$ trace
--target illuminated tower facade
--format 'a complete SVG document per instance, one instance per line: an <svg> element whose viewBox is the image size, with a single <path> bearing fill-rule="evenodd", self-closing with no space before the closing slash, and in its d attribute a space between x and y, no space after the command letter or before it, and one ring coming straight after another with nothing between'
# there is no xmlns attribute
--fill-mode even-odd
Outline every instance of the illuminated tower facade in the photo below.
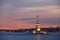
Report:
<svg viewBox="0 0 60 40"><path fill-rule="evenodd" d="M40 33L41 29L40 28L39 17L39 15L37 15L36 18L37 18L36 23L36 33Z"/></svg>

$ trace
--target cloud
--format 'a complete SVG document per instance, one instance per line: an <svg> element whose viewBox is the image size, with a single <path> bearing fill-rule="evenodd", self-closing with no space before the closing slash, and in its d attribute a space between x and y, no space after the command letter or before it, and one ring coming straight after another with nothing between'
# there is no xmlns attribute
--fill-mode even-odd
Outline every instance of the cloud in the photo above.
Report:
<svg viewBox="0 0 60 40"><path fill-rule="evenodd" d="M43 24L60 24L60 18L39 18L40 23ZM36 18L23 18L21 19L16 19L16 21L21 21L19 20L25 21L29 23L36 23Z"/></svg>
<svg viewBox="0 0 60 40"><path fill-rule="evenodd" d="M18 13L23 14L24 14L25 17L27 17L29 15L30 16L31 15L32 16L38 14L40 14L40 17L45 18L60 18L59 14L60 16L60 8L57 6L40 6L38 7L27 7L21 8L18 10L17 11ZM27 15L27 16L26 16L26 15Z"/></svg>
<svg viewBox="0 0 60 40"><path fill-rule="evenodd" d="M47 0L4 0L2 2L3 5L1 6L2 7L2 10L3 11L2 14L5 17L6 16L8 17L8 16L12 16L13 17L13 16L15 17L15 16L21 16L21 17L30 17L34 15L35 16L36 14L40 14L40 17L44 18L44 17L47 18L48 17L48 18L52 18L52 17L55 18L56 17L56 18L59 18L60 17L59 15L60 15L60 7L56 5L52 5L53 4L57 2L59 4L59 1L55 1L55 0L49 0L47 1ZM47 4L51 4L51 5L47 5ZM7 16L7 15L9 15ZM13 14L13 15L12 14ZM26 16L27 15L27 16Z"/></svg>

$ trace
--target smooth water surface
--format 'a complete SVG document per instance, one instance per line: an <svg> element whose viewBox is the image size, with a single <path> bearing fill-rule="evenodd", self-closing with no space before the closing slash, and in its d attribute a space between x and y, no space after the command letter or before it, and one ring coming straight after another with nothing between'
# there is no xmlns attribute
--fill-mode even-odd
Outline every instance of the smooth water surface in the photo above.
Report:
<svg viewBox="0 0 60 40"><path fill-rule="evenodd" d="M60 40L60 33L56 33L52 32L45 35L43 34L29 34L18 32L20 33L16 32L0 32L0 40Z"/></svg>

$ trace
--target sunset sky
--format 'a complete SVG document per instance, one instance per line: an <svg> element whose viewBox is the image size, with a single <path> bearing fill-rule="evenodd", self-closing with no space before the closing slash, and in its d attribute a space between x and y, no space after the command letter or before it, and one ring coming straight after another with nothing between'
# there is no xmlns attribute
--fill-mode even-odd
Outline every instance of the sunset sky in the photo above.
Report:
<svg viewBox="0 0 60 40"><path fill-rule="evenodd" d="M60 26L60 0L1 0L0 2L1 4L0 9L1 7L0 14L0 29L19 29L24 28L22 29L27 28L34 28L35 26L36 19L36 15L39 14L40 23L42 28L50 27L52 25L54 27L58 26L56 25Z"/></svg>

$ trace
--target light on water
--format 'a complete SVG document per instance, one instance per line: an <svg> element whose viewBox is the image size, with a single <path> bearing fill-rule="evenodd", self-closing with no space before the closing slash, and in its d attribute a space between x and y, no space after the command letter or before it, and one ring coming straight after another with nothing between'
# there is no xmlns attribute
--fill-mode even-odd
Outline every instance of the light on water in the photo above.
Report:
<svg viewBox="0 0 60 40"><path fill-rule="evenodd" d="M37 40L41 40L40 34L36 35L35 34L35 39Z"/></svg>
<svg viewBox="0 0 60 40"><path fill-rule="evenodd" d="M13 1L11 0L11 1L8 1L7 0L2 2L2 4L5 4L0 7L3 9L3 12L2 13L3 13L2 19L5 19L5 20L3 20L3 25L5 25L5 22L8 22L6 23L8 25L4 27L4 26L2 28L4 28L6 27L10 29L10 27L14 29L14 28L18 28L19 29L20 28L20 24L22 24L22 23L24 24L23 26L21 25L23 27L23 30L25 27L23 27L24 25L26 26L24 23L25 23L25 20L29 20L29 21L32 20L33 21L34 19L30 19L31 16L37 14L37 13L42 13L40 15L41 18L46 18L47 17L47 18L50 18L51 17L51 18L55 18L56 17L56 18L59 17L58 19L60 18L59 14L60 12L58 8L60 8L60 1L59 0L13 0ZM4 31L2 32L2 31L0 31L0 40L60 40L60 32L56 32L54 31L54 32L49 32L48 33L43 31L42 33L44 33L44 34L35 34L35 33L40 33L41 30L40 30L40 23L38 21L40 21L38 20L39 18L37 17L38 19L37 19L37 23L36 23L36 30L33 31L34 34L31 33L29 33L29 31L26 31L26 32L11 32L11 31L7 32ZM42 24L47 23L48 24L48 23L52 23L53 24L53 23L56 24L57 22L59 23L60 21L59 20L56 20L54 19L52 20L50 19L46 21L45 19L44 20L42 19ZM17 23L18 27L12 26L14 22L16 26L16 23ZM20 19L20 16L21 18L26 18L27 17L27 19ZM26 22L28 26L28 21ZM24 21L21 22L21 20L24 20ZM53 7L56 7L56 8L53 8ZM11 14L13 14L12 16ZM7 18L9 18L9 20ZM14 20L16 18L16 20ZM19 18L18 20L17 18ZM31 23L30 21L29 23ZM12 19L13 16L13 19ZM8 26L11 25L11 26ZM56 13L55 12L56 11ZM28 13L30 13L28 14ZM16 14L18 14L16 15ZM58 14L56 15L56 14ZM10 23L12 23L10 24ZM44 6L44 7L43 6ZM25 15L26 14L26 15ZM11 17L11 18L10 17ZM13 20L14 20L14 21ZM58 22L59 21L59 22ZM19 22L20 22L20 23ZM18 25L19 24L19 25Z"/></svg>
<svg viewBox="0 0 60 40"><path fill-rule="evenodd" d="M51 32L49 33L45 35L46 34L29 34L18 32L8 32L10 33L6 32L8 33L2 32L0 32L0 40L59 40L60 38L60 32L55 32L57 33Z"/></svg>

